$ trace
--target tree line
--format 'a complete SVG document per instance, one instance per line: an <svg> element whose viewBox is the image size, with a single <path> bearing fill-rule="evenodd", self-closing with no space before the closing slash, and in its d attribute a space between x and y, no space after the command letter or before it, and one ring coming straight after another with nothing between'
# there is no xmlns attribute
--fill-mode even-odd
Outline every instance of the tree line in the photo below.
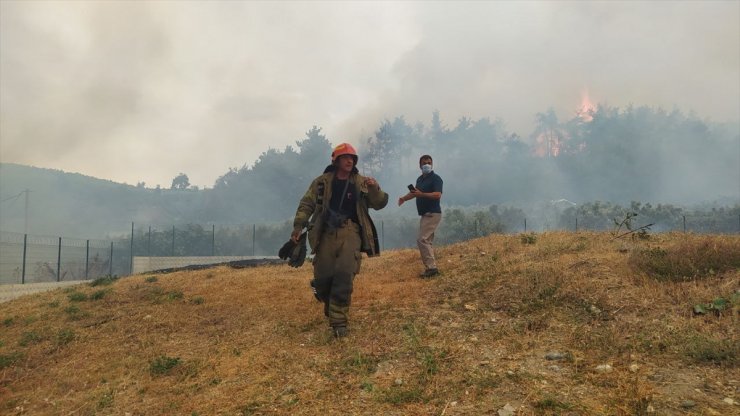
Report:
<svg viewBox="0 0 740 416"><path fill-rule="evenodd" d="M125 233L132 220L137 224L273 224L291 220L299 200L310 183L329 163L333 146L346 140L356 145L360 155L358 168L363 174L375 177L392 198L388 207L372 215L380 221L393 221L397 218L414 217L413 204L396 207L394 202L419 175L418 160L421 154L432 154L436 171L445 179L443 207L466 213L496 205L499 214L514 218L517 209L523 213L511 224L523 224L523 217L529 218L531 228L555 227L558 221L546 208L551 205L579 210L596 201L628 207L634 201L657 206L695 207L700 201L708 207L731 209L740 199L740 124L718 123L676 110L630 106L623 109L604 106L560 121L552 109L535 115L536 127L526 138L510 132L502 120L461 118L448 127L439 112L432 113L429 123L410 123L402 116L383 120L369 136L360 138L329 138L315 125L291 146L266 150L250 165L228 168L209 189L193 190L184 172L177 175L170 190L113 183L80 175L3 163L0 188L3 206L2 229L23 232L26 222L30 233L95 238L114 233ZM16 198L25 189L31 190L27 209L22 198Z"/></svg>
<svg viewBox="0 0 740 416"><path fill-rule="evenodd" d="M393 199L419 176L418 159L421 154L434 155L435 169L445 180L443 203L448 206L499 205L527 206L536 202L563 199L580 204L597 200L625 204L635 201L682 204L721 199L725 203L737 203L740 168L740 129L737 124L717 124L675 110L670 112L646 107L629 107L623 110L600 105L596 110L560 122L552 110L536 115L537 127L527 140L515 134L508 133L503 122L485 118L474 120L463 117L451 129L442 123L439 112L434 112L429 127L419 123L411 125L401 116L383 121L372 136L362 139L359 145L360 160L358 167L363 174L376 177ZM231 169L217 180L213 189L203 194L203 210L213 221L278 220L292 217L297 202L313 178L321 173L329 161L332 144L316 126L306 132L306 138L283 150L271 149L263 153L253 165Z"/></svg>

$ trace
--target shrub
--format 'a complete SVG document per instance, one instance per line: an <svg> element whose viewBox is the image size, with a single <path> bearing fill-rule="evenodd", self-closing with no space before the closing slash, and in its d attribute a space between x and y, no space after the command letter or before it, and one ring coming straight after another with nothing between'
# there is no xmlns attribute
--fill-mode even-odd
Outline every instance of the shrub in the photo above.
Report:
<svg viewBox="0 0 740 416"><path fill-rule="evenodd" d="M2 369L8 367L12 365L16 362L21 359L21 354L17 352L13 352L15 353L7 354L0 354L0 369Z"/></svg>
<svg viewBox="0 0 740 416"><path fill-rule="evenodd" d="M167 374L175 367L180 364L181 361L180 358L175 357L175 358L163 355L156 358L150 362L150 373L154 375L162 375Z"/></svg>
<svg viewBox="0 0 740 416"><path fill-rule="evenodd" d="M92 300L99 300L105 297L108 292L107 290L99 290L95 292L90 296L91 301Z"/></svg>
<svg viewBox="0 0 740 416"><path fill-rule="evenodd" d="M56 339L57 345L61 345L59 346L65 345L69 343L75 338L75 334L73 330L64 328L66 329L61 329L57 334Z"/></svg>
<svg viewBox="0 0 740 416"><path fill-rule="evenodd" d="M666 248L647 248L634 251L630 257L630 264L638 270L645 272L659 280L666 281L680 281L706 277L718 273L740 268L740 240L729 238L722 239L705 237L697 239L684 239L675 246Z"/></svg>
<svg viewBox="0 0 740 416"><path fill-rule="evenodd" d="M83 293L74 291L76 292L69 293L68 297L70 301L75 302L84 301L88 299L87 295Z"/></svg>
<svg viewBox="0 0 740 416"><path fill-rule="evenodd" d="M32 332L24 332L21 337L21 340L19 341L19 345L23 346L27 346L31 344L35 344L41 342L44 338L39 334L35 332L31 331Z"/></svg>
<svg viewBox="0 0 740 416"><path fill-rule="evenodd" d="M171 300L182 299L184 296L183 292L179 291L170 291L169 293L168 291L166 296L168 300Z"/></svg>
<svg viewBox="0 0 740 416"><path fill-rule="evenodd" d="M98 286L110 285L115 282L118 278L109 276L103 276L105 277L98 278L92 281L89 285L93 287Z"/></svg>
<svg viewBox="0 0 740 416"><path fill-rule="evenodd" d="M535 244L537 240L537 237L535 233L529 233L527 234L522 234L520 235L521 243L524 244Z"/></svg>
<svg viewBox="0 0 740 416"><path fill-rule="evenodd" d="M697 337L688 345L686 351L687 355L696 361L730 367L737 367L740 363L740 344L737 343L730 339L722 339L718 340L707 338Z"/></svg>

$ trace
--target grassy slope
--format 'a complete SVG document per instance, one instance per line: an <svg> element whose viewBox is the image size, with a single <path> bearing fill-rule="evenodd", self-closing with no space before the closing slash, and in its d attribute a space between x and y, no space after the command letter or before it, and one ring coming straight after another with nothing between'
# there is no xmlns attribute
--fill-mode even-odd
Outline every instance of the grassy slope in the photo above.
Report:
<svg viewBox="0 0 740 416"><path fill-rule="evenodd" d="M740 287L737 261L711 271L696 271L696 278L686 281L659 281L649 276L637 253L656 246L684 257L713 250L722 259L740 257L740 236L657 235L646 241L613 240L606 233L548 233L538 235L535 244L523 244L520 237L496 235L437 249L443 276L430 282L416 278L421 266L415 249L386 252L380 258L364 259L362 273L357 277L351 315L351 337L337 342L329 336L321 309L309 291L310 265L297 269L281 266L237 270L225 268L120 279L109 285L87 285L26 297L0 305L0 414L56 415L77 414L185 415L248 414L466 415L491 414L509 404L525 414L645 414L650 406L661 414L686 414L681 405L689 399L696 404L688 412L698 414L731 414L739 408L722 401L728 397L740 401L738 304L718 315L692 316L692 306L721 297L729 299ZM562 352L562 360L544 359L549 352ZM610 364L613 371L598 372L597 365Z"/></svg>

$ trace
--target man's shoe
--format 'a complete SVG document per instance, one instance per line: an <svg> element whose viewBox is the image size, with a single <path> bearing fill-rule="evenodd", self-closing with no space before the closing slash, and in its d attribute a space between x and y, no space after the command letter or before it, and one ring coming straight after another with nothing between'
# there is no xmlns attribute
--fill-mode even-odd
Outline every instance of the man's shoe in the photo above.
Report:
<svg viewBox="0 0 740 416"><path fill-rule="evenodd" d="M343 338L348 336L348 330L346 326L335 326L337 327L332 327L332 333L335 338Z"/></svg>
<svg viewBox="0 0 740 416"><path fill-rule="evenodd" d="M420 275L421 278L430 278L439 275L439 272L437 268L430 268L432 269L427 269L422 273Z"/></svg>

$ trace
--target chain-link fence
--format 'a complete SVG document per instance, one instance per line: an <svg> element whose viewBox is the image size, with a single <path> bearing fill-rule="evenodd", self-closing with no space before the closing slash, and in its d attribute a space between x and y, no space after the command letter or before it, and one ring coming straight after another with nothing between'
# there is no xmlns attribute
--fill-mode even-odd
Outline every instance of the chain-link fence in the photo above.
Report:
<svg viewBox="0 0 740 416"><path fill-rule="evenodd" d="M85 280L108 276L123 276L146 270L218 263L246 259L273 258L292 232L292 222L270 224L206 225L192 224L162 227L131 225L130 234L107 240L89 240L61 237L40 236L0 231L0 284L15 284ZM622 215L622 211L561 211L529 218L521 211L467 211L459 209L446 209L435 239L436 244L449 244L494 233L538 232L556 230L580 231L584 230L607 231L616 229L615 221ZM635 216L622 230L636 229L649 223L651 232L679 231L701 233L740 233L740 215L733 210L655 216L651 211ZM419 221L418 217L379 218L375 223L382 250L415 247Z"/></svg>
<svg viewBox="0 0 740 416"><path fill-rule="evenodd" d="M8 232L0 232L0 284L13 283L31 283L85 280L111 275L127 275L130 270L131 257L129 248L121 242L97 240L86 240L70 238L40 236Z"/></svg>

